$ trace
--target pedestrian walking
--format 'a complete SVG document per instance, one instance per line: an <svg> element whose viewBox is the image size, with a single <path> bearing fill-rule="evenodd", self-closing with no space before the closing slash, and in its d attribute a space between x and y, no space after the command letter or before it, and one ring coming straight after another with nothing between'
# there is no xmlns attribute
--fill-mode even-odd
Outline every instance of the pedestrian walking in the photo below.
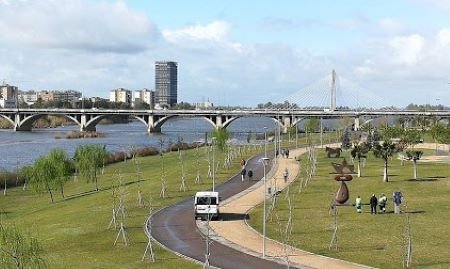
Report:
<svg viewBox="0 0 450 269"><path fill-rule="evenodd" d="M382 193L378 201L379 208L380 212L386 213L384 212L386 212L386 208L387 198L384 193Z"/></svg>
<svg viewBox="0 0 450 269"><path fill-rule="evenodd" d="M247 173L247 174L249 178L249 180L252 180L253 174L253 172L250 168L248 172Z"/></svg>
<svg viewBox="0 0 450 269"><path fill-rule="evenodd" d="M400 214L401 210L401 205L403 201L403 196L401 191L397 191L393 193L394 212L396 214Z"/></svg>
<svg viewBox="0 0 450 269"><path fill-rule="evenodd" d="M241 172L242 181L244 181L246 174L246 170L244 167Z"/></svg>
<svg viewBox="0 0 450 269"><path fill-rule="evenodd" d="M361 213L362 211L362 201L360 196L358 195L355 202L355 208L356 206L357 213Z"/></svg>
<svg viewBox="0 0 450 269"><path fill-rule="evenodd" d="M370 198L371 214L377 214L377 208L378 200L376 196L374 195L376 194L372 194L372 197Z"/></svg>
<svg viewBox="0 0 450 269"><path fill-rule="evenodd" d="M284 179L284 182L287 183L288 177L289 171L288 173L288 168L285 168L283 175Z"/></svg>
<svg viewBox="0 0 450 269"><path fill-rule="evenodd" d="M286 149L286 158L289 158L289 149Z"/></svg>

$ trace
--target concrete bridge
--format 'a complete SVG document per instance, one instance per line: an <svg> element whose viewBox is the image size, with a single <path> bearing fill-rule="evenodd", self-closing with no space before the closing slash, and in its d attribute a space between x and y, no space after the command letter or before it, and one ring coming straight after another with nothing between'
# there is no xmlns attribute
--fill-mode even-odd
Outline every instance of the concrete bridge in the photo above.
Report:
<svg viewBox="0 0 450 269"><path fill-rule="evenodd" d="M397 110L373 110L367 111L337 110L331 111L327 109L323 110L316 110L282 109L276 110L272 109L226 110L125 110L81 109L0 109L0 118L4 118L14 126L14 131L31 131L34 122L40 118L45 116L52 115L62 116L67 118L78 125L81 131L95 131L97 125L102 119L117 115L129 116L138 120L144 124L147 128L148 132L160 132L163 124L168 120L175 117L198 117L206 119L214 128L226 128L230 123L239 118L244 117L251 117L255 116L272 118L281 128L283 132L287 132L288 128L295 126L303 120L310 118L327 119L335 119L346 117L354 119L354 126L356 130L368 119L386 116L400 116L411 118L418 116L429 117L435 117L439 119L450 117L450 111L429 111L423 112L419 111Z"/></svg>

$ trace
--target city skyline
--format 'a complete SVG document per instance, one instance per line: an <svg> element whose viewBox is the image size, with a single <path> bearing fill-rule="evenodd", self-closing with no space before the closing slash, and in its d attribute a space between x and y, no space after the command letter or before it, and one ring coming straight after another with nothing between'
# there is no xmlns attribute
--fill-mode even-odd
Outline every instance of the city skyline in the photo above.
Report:
<svg viewBox="0 0 450 269"><path fill-rule="evenodd" d="M450 1L405 0L401 1L364 1L348 0L337 3L322 1L296 1L245 3L239 1L155 2L129 1L22 1L0 0L0 36L3 44L0 48L0 79L23 90L34 89L68 89L83 90L86 95L107 97L109 90L120 87L131 89L154 88L154 61L176 61L181 67L179 71L178 100L193 103L207 98L218 105L255 106L259 103L280 102L288 97L308 92L307 86L313 84L336 69L340 79L340 89L345 96L357 96L357 102L366 107L364 100L372 101L375 94L385 106L393 105L403 107L410 103L449 104L450 96L450 24L447 18L450 7Z"/></svg>

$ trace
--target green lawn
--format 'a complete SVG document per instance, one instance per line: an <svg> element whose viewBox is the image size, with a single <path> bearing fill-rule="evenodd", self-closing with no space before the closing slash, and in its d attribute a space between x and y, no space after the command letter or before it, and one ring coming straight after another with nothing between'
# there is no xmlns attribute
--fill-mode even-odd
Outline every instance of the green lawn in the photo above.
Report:
<svg viewBox="0 0 450 269"><path fill-rule="evenodd" d="M299 181L294 182L290 192L293 203L293 230L288 242L292 245L319 254L382 268L402 268L402 256L404 252L404 239L406 216L409 215L411 222L413 250L413 268L450 268L450 164L426 163L418 163L418 180L412 180L413 171L411 162L405 162L403 167L397 159L391 160L389 169L390 183L382 182L383 162L369 153L366 167L362 169L362 177L354 179L348 183L350 194L349 206L338 207L338 250L329 249L333 228L333 218L330 212L330 204L340 184L333 180L331 162L338 162L338 159L327 159L323 151L318 149L319 154L316 174L301 194L297 192ZM361 195L364 203L368 203L372 192L379 197L382 192L388 196L387 214L370 215L370 205L363 206L363 214L358 214L352 205L357 195ZM269 237L282 241L284 240L279 231L280 224L285 225L288 215L286 198L283 193L278 200L276 212L279 216L280 222L274 218L268 223L267 230ZM399 189L403 192L407 206L402 208L410 214L393 215L392 192ZM262 207L257 207L251 212L250 225L261 231L262 217ZM430 150L425 150L424 156L434 153ZM305 165L303 165L301 177L305 176ZM350 159L349 153L345 152L348 162ZM306 163L305 156L302 156L302 163Z"/></svg>
<svg viewBox="0 0 450 269"><path fill-rule="evenodd" d="M131 160L106 167L104 175L100 176L99 185L101 190L97 193L93 192L95 184L71 180L65 188L67 200L62 200L60 193L55 193L56 201L52 204L47 193L37 193L30 189L23 191L21 187L9 189L6 196L0 195L0 215L3 223L16 225L23 233L38 239L44 250L44 256L49 268L196 268L201 266L177 257L154 244L156 252L156 263L140 262L148 241L143 230L144 223L149 213L148 203L151 198L155 210L169 205L193 195L196 191L211 188L211 179L207 179L207 160L205 148L199 148L200 170L203 183L198 185L194 184L197 168L196 157L196 150L183 151L187 176L188 192L179 192L181 174L180 163L177 152L168 153L164 155L164 160L168 183L168 198L163 199L159 197L160 191L161 160L159 156L138 159L139 168L143 175L143 181L137 183L136 165ZM106 229L112 217L112 192L111 185L119 180L119 174L125 184L125 205L127 210L126 225L131 243L128 247L124 246L120 240L118 246L112 246L118 231ZM224 154L216 150L216 161L220 161L219 170L216 177L217 182L222 182L239 171L239 158L252 156L258 149L252 148L236 158L229 169L223 168ZM142 209L137 206L137 192L139 183L141 188L147 207Z"/></svg>

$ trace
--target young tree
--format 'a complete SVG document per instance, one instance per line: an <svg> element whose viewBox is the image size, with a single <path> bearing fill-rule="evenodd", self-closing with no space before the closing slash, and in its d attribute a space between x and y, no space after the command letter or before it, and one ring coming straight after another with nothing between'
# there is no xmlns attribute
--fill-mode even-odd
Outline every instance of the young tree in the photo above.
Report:
<svg viewBox="0 0 450 269"><path fill-rule="evenodd" d="M320 120L316 118L312 118L308 120L305 123L304 127L306 132L310 133L317 132L320 130Z"/></svg>
<svg viewBox="0 0 450 269"><path fill-rule="evenodd" d="M352 146L351 135L351 131L349 129L345 129L345 130L342 136L342 146L341 144L342 149L346 150L351 148Z"/></svg>
<svg viewBox="0 0 450 269"><path fill-rule="evenodd" d="M72 164L65 151L58 149L54 149L49 153L48 157L50 164L55 170L55 180L54 178L55 183L60 189L61 194L63 199L65 199L64 190L64 185L69 179L69 177L72 173Z"/></svg>
<svg viewBox="0 0 450 269"><path fill-rule="evenodd" d="M26 238L16 227L9 227L0 223L0 268L14 268L18 269L33 268L45 268L46 264L41 256L42 250L37 240L33 238Z"/></svg>
<svg viewBox="0 0 450 269"><path fill-rule="evenodd" d="M381 144L376 144L373 150L375 157L380 158L384 160L384 174L383 179L385 182L389 182L388 175L388 161L391 156L396 152L396 148L394 144L389 141L385 141Z"/></svg>
<svg viewBox="0 0 450 269"><path fill-rule="evenodd" d="M420 142L422 138L422 134L420 131L413 129L400 129L398 132L398 136L400 137L399 144L398 142L397 147L398 151L403 152L409 148L410 147L414 148L414 146ZM403 165L404 158L401 159L401 164Z"/></svg>
<svg viewBox="0 0 450 269"><path fill-rule="evenodd" d="M226 147L226 143L229 138L229 133L227 129L225 128L217 128L219 129L215 129L212 133L212 137L215 138L215 143L219 148L222 151L224 151Z"/></svg>
<svg viewBox="0 0 450 269"><path fill-rule="evenodd" d="M443 126L439 124L436 124L432 126L430 130L431 135L435 143L435 150L437 154L438 146L438 142L443 135L445 134L446 128Z"/></svg>
<svg viewBox="0 0 450 269"><path fill-rule="evenodd" d="M50 159L48 157L42 156L35 161L31 170L28 171L29 174L28 177L35 190L39 190L44 189L49 193L52 204L54 201L53 194L52 192L55 187L55 181L57 174L55 167L51 163Z"/></svg>
<svg viewBox="0 0 450 269"><path fill-rule="evenodd" d="M400 138L402 131L404 130L398 127L387 126L382 129L382 135L383 139L385 142L390 141L395 138Z"/></svg>
<svg viewBox="0 0 450 269"><path fill-rule="evenodd" d="M97 145L80 145L76 149L74 157L77 167L81 176L89 182L95 182L95 187L97 192L99 190L98 185L98 179L97 174L99 169L101 169L103 162L106 158L108 154L106 150L105 146Z"/></svg>
<svg viewBox="0 0 450 269"><path fill-rule="evenodd" d="M408 150L407 152L406 150L407 157L408 159L413 161L413 175L414 179L417 179L417 160L421 160L420 159L423 154L423 151L413 150Z"/></svg>

